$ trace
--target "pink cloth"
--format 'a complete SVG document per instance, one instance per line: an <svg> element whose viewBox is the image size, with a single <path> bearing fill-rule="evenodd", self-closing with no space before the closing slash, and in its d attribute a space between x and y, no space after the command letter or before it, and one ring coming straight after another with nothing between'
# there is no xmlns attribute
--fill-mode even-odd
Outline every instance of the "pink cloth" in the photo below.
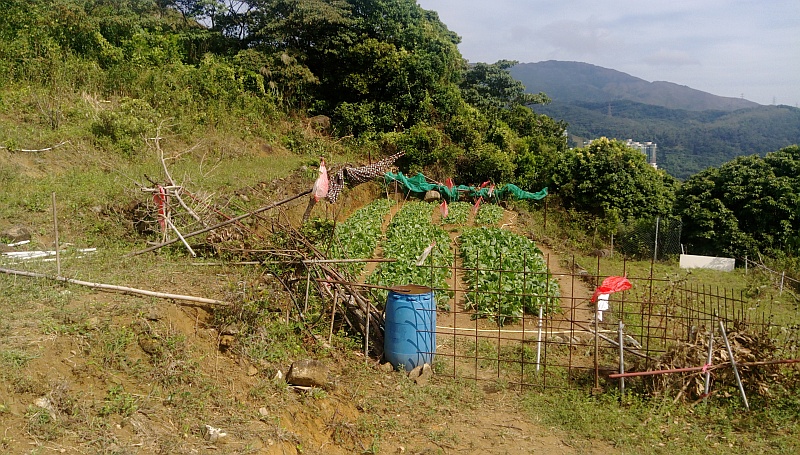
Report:
<svg viewBox="0 0 800 455"><path fill-rule="evenodd" d="M321 158L321 162L319 168L319 175L313 186L312 191L312 196L316 202L327 197L329 189L329 182L327 170L325 160Z"/></svg>

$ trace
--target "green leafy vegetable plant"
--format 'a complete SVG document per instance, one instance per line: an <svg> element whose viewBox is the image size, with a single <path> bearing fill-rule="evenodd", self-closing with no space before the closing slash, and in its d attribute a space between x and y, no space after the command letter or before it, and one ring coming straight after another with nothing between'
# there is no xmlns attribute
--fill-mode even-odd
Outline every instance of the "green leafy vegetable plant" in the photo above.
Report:
<svg viewBox="0 0 800 455"><path fill-rule="evenodd" d="M438 290L449 289L446 280L450 275L453 258L450 252L451 241L449 235L439 226L435 226L431 221L433 211L438 209L436 204L417 202L406 203L394 217L387 229L385 242L383 246L384 257L396 259L396 262L382 263L369 279L370 283L386 286L413 284L429 286ZM450 291L436 293L437 306L446 309ZM424 251L434 244L421 266L417 265Z"/></svg>
<svg viewBox="0 0 800 455"><path fill-rule="evenodd" d="M463 231L460 240L460 253L466 270L464 277L468 288L466 308L475 310L479 317L487 317L497 321L500 325L521 318L524 312L537 314L541 306L544 314L552 313L558 309L559 286L556 280L551 277L541 251L535 246L534 242L520 235L497 228L468 228Z"/></svg>
<svg viewBox="0 0 800 455"><path fill-rule="evenodd" d="M382 233L381 228L385 217L394 202L387 199L379 199L356 211L345 221L336 226L334 235L335 239L334 244L331 249L331 257L340 258L371 258L380 240ZM364 267L364 263L346 264L348 270L354 274L360 273Z"/></svg>
<svg viewBox="0 0 800 455"><path fill-rule="evenodd" d="M481 225L492 226L497 224L502 219L504 211L502 207L494 204L487 204L485 203L481 205L475 218L475 225Z"/></svg>

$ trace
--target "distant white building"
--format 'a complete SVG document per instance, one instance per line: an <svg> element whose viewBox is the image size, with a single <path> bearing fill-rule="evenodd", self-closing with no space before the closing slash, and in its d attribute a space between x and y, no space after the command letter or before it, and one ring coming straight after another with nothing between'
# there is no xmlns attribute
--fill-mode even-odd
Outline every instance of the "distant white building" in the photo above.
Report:
<svg viewBox="0 0 800 455"><path fill-rule="evenodd" d="M657 169L657 144L653 142L646 142L642 143L634 141L631 138L626 141L626 146L639 150L646 156L648 163L652 166Z"/></svg>

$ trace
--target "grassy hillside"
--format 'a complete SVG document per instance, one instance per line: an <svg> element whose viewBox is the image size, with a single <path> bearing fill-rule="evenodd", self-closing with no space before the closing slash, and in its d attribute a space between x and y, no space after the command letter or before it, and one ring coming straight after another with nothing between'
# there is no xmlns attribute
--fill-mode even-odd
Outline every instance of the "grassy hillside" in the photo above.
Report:
<svg viewBox="0 0 800 455"><path fill-rule="evenodd" d="M58 225L59 261L1 257L0 268L103 284L217 300L214 304L122 292L109 292L59 281L0 272L0 453L255 453L280 454L425 453L664 453L729 453L732 447L754 453L798 453L797 394L777 397L774 407L743 414L735 396L703 409L673 402L673 397L632 397L622 402L612 391L594 396L578 391L517 390L502 381L457 381L435 377L424 387L362 355L362 337L345 329L330 335L329 321L312 295L307 321L286 315L305 303L303 292L288 292L280 271L296 286L307 278L294 278L295 264L256 263L242 249L281 254L292 246L277 226L300 228L306 198L245 222L192 240L196 258L179 242L149 254L129 255L162 239L151 189L172 179L206 224L239 215L311 188L321 155L332 168L347 163L364 163L381 154L380 143L350 136L335 137L309 120L282 90L265 82L259 54L245 50L228 59L205 51L227 49L225 40L184 20L175 10L147 2L85 2L88 13L73 2L13 2L0 29L0 72L5 75L0 87L0 252L54 250ZM594 241L584 218L552 209L545 223L542 212L520 205L520 230L553 248L564 259ZM346 192L338 205L319 204L310 213L323 226L342 219L383 192L381 186L370 184ZM294 360L319 359L330 368L327 386L296 390L278 377ZM769 285L740 275L704 275L705 282L745 286L761 299L776 299ZM649 270L649 264L614 260L603 264L604 270ZM185 233L201 224L179 208L174 222ZM289 78L302 76L288 57L276 56ZM12 230L29 232L30 243L10 247ZM659 264L657 274L670 277L676 264ZM207 425L227 433L223 439L212 441ZM414 137L425 145L429 130L422 130ZM599 259L580 256L578 262L589 263ZM303 228L312 236L315 224Z"/></svg>

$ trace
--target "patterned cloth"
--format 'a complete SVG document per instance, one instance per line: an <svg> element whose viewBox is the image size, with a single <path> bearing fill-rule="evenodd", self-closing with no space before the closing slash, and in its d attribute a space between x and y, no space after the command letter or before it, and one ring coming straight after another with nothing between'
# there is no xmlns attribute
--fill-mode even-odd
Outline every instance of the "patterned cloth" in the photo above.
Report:
<svg viewBox="0 0 800 455"><path fill-rule="evenodd" d="M330 203L335 203L345 186L346 182L355 185L366 182L380 176L383 176L396 160L403 156L404 152L400 152L391 156L369 165L358 167L345 167L339 170L331 180L328 193L328 199Z"/></svg>

